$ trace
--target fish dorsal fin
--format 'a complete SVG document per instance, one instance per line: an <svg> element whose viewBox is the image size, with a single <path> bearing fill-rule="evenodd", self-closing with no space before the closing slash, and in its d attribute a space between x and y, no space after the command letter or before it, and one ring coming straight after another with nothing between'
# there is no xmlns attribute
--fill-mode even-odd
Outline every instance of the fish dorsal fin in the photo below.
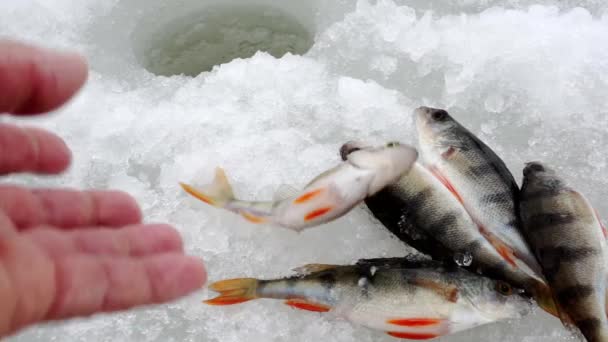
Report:
<svg viewBox="0 0 608 342"><path fill-rule="evenodd" d="M447 300L451 302L457 302L459 295L458 288L454 285L446 284L436 281L429 279L409 279L408 282L414 285L426 288L442 296Z"/></svg>
<svg viewBox="0 0 608 342"><path fill-rule="evenodd" d="M273 202L278 202L286 199L295 197L298 195L299 191L294 187L290 185L285 184L281 184L277 189L273 197Z"/></svg>
<svg viewBox="0 0 608 342"><path fill-rule="evenodd" d="M307 275L313 273L320 272L336 268L337 267L336 265L324 264L308 264L306 265L294 268L293 271L300 275Z"/></svg>
<svg viewBox="0 0 608 342"><path fill-rule="evenodd" d="M378 258L366 259L359 259L355 265L363 266L390 267L409 268L407 269L420 268L436 268L449 266L447 264L441 261L433 260L421 254L414 253L399 257Z"/></svg>

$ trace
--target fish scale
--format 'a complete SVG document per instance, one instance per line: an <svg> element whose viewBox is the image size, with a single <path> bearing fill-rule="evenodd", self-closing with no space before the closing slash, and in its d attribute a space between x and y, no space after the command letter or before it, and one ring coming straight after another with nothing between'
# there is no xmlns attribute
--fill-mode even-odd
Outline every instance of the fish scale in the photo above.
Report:
<svg viewBox="0 0 608 342"><path fill-rule="evenodd" d="M521 213L524 229L543 268L544 273L554 292L555 297L560 306L563 321L568 327L572 322L577 326L589 342L608 342L608 324L606 308L607 271L608 251L602 225L594 209L583 195L569 187L567 183L550 168L538 162L527 163L523 171L524 177L521 192Z"/></svg>

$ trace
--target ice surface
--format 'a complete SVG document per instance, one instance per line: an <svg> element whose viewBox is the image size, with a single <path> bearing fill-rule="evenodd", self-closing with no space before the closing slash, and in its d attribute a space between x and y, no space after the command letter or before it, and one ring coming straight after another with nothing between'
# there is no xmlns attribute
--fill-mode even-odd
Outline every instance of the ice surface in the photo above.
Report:
<svg viewBox="0 0 608 342"><path fill-rule="evenodd" d="M195 202L178 188L178 180L200 184L211 180L215 166L224 166L239 197L269 199L282 183L298 187L337 162L339 145L349 140L416 142L411 110L420 105L444 107L487 142L505 159L519 181L524 161L536 159L552 164L589 197L604 217L608 216L608 204L605 198L608 134L608 5L605 1L507 0L409 1L374 1L166 0L0 0L0 35L81 51L90 58L91 77L84 91L67 107L49 118L17 120L51 129L64 136L74 151L74 166L59 178L12 177L7 180L29 185L112 188L126 189L141 201L148 221L169 221L181 230L189 252L204 257L212 280L237 276L273 277L288 274L290 269L308 263L347 263L363 257L399 256L407 250L361 208L331 224L299 234L280 229L253 226L236 216ZM200 302L210 294L204 289L189 297L171 304L30 329L9 341L391 341L391 337L318 314L291 310L278 301L263 300L225 308L206 307ZM159 34L169 32L179 37L177 26L190 27L184 16L221 3L226 6L274 6L308 32L315 42L304 56L287 55L279 59L265 53L227 63L197 76L155 76L143 63ZM572 338L555 319L539 312L526 319L490 325L441 339L447 341L566 341ZM179 63L194 65L198 55L190 52ZM169 57L155 45L159 58Z"/></svg>

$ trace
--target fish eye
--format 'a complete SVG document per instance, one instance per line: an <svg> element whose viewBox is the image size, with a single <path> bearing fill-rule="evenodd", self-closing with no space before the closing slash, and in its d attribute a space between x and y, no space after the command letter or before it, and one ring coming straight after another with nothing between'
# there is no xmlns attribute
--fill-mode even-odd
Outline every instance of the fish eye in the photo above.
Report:
<svg viewBox="0 0 608 342"><path fill-rule="evenodd" d="M447 112L444 110L437 110L433 112L432 112L431 116L434 121L442 121L446 119L447 117Z"/></svg>
<svg viewBox="0 0 608 342"><path fill-rule="evenodd" d="M507 283L502 281L498 281L496 285L496 290L501 294L506 296L510 296L513 292L513 290L510 284Z"/></svg>
<svg viewBox="0 0 608 342"><path fill-rule="evenodd" d="M387 147L395 147L400 145L400 143L398 142L389 142L388 144L387 142Z"/></svg>

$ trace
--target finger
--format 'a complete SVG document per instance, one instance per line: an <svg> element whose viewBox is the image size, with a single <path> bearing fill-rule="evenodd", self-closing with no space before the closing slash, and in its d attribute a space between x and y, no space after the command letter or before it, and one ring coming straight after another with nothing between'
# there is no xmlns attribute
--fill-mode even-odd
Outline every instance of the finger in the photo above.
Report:
<svg viewBox="0 0 608 342"><path fill-rule="evenodd" d="M10 217L18 229L22 229L44 225L48 225L66 228L101 226L119 227L127 225L140 223L142 218L141 211L134 199L126 193L111 191L81 191L54 189L30 190L13 186L0 186L0 210L4 210L6 214Z"/></svg>
<svg viewBox="0 0 608 342"><path fill-rule="evenodd" d="M6 40L0 40L0 113L5 112L17 114L32 114L41 113L53 110L65 103L86 81L88 68L84 59L79 55L61 53L28 45L22 43Z"/></svg>
<svg viewBox="0 0 608 342"><path fill-rule="evenodd" d="M51 173L58 173L65 170L69 165L71 158L71 153L69 149L62 139L53 134L40 129L30 128L22 128L12 125L0 124L0 174L6 174L16 172Z"/></svg>
<svg viewBox="0 0 608 342"><path fill-rule="evenodd" d="M12 236L16 234L16 229L11 219L1 210L0 211L0 239L7 238Z"/></svg>
<svg viewBox="0 0 608 342"><path fill-rule="evenodd" d="M83 256L59 259L56 265L56 271L57 293L47 319L61 319L78 316L88 315L98 312L105 312L121 310L141 305L160 303L170 301L185 295L201 287L206 282L206 274L202 260L177 254L165 254L140 259L118 258L97 258L89 256Z"/></svg>
<svg viewBox="0 0 608 342"><path fill-rule="evenodd" d="M0 302L2 306L0 313L0 336L13 332L30 324L44 320L66 318L92 314L97 312L122 310L140 305L160 303L172 300L187 294L201 287L206 282L206 274L203 263L200 259L173 253L141 258L115 257L102 257L87 255L77 255L61 258L50 258L30 239L20 236L7 239L0 239Z"/></svg>
<svg viewBox="0 0 608 342"><path fill-rule="evenodd" d="M68 231L68 232L46 227L31 229L24 235L33 241L52 258L59 258L77 254L86 254L112 256L134 257L173 252L183 252L183 245L181 237L175 228L164 224L156 224L152 225L138 225L130 226L120 229L111 229L103 228Z"/></svg>

